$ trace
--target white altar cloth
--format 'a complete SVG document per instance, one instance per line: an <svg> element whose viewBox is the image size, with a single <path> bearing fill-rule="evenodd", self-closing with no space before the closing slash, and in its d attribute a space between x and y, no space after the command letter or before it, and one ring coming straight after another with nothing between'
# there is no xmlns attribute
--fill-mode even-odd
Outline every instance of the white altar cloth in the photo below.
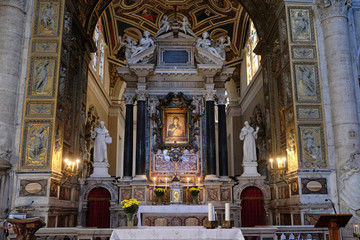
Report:
<svg viewBox="0 0 360 240"><path fill-rule="evenodd" d="M142 220L141 215L141 214L146 213L167 214L175 214L177 213L182 214L186 214L186 213L190 214L194 214L203 213L207 215L208 213L208 205L140 205L137 213L138 221L138 225L140 228ZM214 213L214 207L213 210L213 216L215 216Z"/></svg>
<svg viewBox="0 0 360 240"><path fill-rule="evenodd" d="M216 239L227 240L245 240L241 231L239 228L225 229L221 228L211 229L207 229L201 226L186 226L182 227L139 227L131 229L124 228L120 229L114 229L110 238L110 240L129 240L127 239L146 240L152 239L161 240L168 240L172 239L187 240L203 239L210 240Z"/></svg>

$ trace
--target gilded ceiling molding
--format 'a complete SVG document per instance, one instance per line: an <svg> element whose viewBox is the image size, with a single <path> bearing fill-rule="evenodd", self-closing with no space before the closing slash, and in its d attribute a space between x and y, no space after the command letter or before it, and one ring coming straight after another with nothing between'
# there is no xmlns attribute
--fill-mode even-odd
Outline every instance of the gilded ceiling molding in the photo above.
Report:
<svg viewBox="0 0 360 240"><path fill-rule="evenodd" d="M321 19L321 21L323 21L332 17L347 17L347 11L351 6L351 0L317 0L317 5Z"/></svg>
<svg viewBox="0 0 360 240"><path fill-rule="evenodd" d="M23 11L26 12L27 0L1 0L0 2L0 6L10 6L18 8Z"/></svg>

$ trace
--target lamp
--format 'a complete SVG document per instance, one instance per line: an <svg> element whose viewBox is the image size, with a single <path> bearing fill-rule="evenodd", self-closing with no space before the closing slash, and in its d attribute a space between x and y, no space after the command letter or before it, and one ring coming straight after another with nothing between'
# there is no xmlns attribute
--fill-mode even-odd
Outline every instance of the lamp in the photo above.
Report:
<svg viewBox="0 0 360 240"><path fill-rule="evenodd" d="M64 168L62 170L62 176L63 174L61 181L57 184L60 186L61 186L69 180L70 178L79 174L79 165L80 161L79 159L72 161L67 158L64 160L65 164Z"/></svg>

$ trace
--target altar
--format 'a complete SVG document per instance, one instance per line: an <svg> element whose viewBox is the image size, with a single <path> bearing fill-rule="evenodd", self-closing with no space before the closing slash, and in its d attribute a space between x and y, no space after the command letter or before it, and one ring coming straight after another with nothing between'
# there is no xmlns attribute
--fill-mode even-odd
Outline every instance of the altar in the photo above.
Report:
<svg viewBox="0 0 360 240"><path fill-rule="evenodd" d="M144 222L143 215L147 214L163 216L176 214L177 215L184 215L184 216L188 215L188 217L193 216L202 216L204 217L208 215L208 205L140 205L137 213L138 221L138 227L145 225ZM212 210L214 215L214 207Z"/></svg>
<svg viewBox="0 0 360 240"><path fill-rule="evenodd" d="M244 240L244 236L239 228L224 229L222 228L211 229L207 229L203 227L194 227L188 226L190 227L140 227L132 229L123 228L119 229L115 229L112 233L110 240L137 239L137 240L154 239L160 240L175 239L187 240L198 239L205 239L209 240L213 239L230 240Z"/></svg>

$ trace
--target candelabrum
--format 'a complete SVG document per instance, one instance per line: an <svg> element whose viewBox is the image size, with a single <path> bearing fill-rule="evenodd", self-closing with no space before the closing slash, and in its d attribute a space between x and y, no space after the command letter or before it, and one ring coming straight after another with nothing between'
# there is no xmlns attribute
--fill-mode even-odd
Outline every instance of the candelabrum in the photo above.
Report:
<svg viewBox="0 0 360 240"><path fill-rule="evenodd" d="M78 159L74 161L68 160L70 159L64 159L65 165L62 171L62 178L58 184L60 186L61 186L68 181L71 177L76 176L79 174L79 166L80 160Z"/></svg>
<svg viewBox="0 0 360 240"><path fill-rule="evenodd" d="M286 182L288 182L287 173L287 169L286 162L287 162L285 157L277 157L276 159L276 163L275 163L273 158L271 158L269 159L270 165L270 172L269 181L274 182L275 182L279 180L281 181L282 180Z"/></svg>

